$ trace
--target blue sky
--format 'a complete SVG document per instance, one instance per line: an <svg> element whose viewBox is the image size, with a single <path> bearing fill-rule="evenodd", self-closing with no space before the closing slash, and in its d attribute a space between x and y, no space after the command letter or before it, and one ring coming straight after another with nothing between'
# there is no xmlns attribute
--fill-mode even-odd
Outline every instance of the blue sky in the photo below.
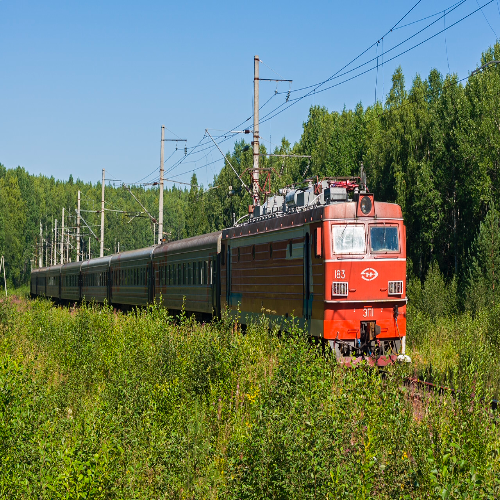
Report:
<svg viewBox="0 0 500 500"><path fill-rule="evenodd" d="M145 181L156 179L160 153L160 125L167 126L167 137L185 137L191 154L176 167L184 152L175 151L174 143L166 143L165 158L172 157L165 163L169 178L188 182L195 168L199 181L206 186L223 164L217 149L192 150L202 139L207 127L214 136L231 129L252 115L254 54L258 54L263 62L260 67L261 78L276 78L274 71L286 79L293 79L292 90L325 80L383 36L418 1L284 2L229 2L31 1L0 0L0 163L11 168L21 165L31 173L66 179L71 175L93 183L100 180L102 167L108 172L107 177L133 183L153 172ZM359 101L366 107L374 102L376 79L379 98L390 89L390 80L395 67L402 65L408 87L418 72L424 79L432 68L466 77L477 66L482 52L494 43L500 31L500 4L494 0L478 12L417 48L382 66L382 41L355 62L359 64L379 55L379 68L329 90L307 97L260 127L265 144L279 144L283 135L293 143L299 139L311 104L325 105L330 111L354 107ZM384 52L435 20L433 26L392 52L384 54L385 60L434 34L482 6L490 0L440 1L421 0L407 17L383 41ZM261 82L261 104L271 97L260 116L284 102L289 85ZM231 150L234 139L220 145L224 152ZM294 98L306 92L292 92Z"/></svg>

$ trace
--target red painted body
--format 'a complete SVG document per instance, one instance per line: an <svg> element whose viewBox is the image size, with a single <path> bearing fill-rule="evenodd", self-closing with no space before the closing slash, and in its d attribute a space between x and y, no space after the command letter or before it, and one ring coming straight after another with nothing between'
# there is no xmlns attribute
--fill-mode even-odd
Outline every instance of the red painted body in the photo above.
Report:
<svg viewBox="0 0 500 500"><path fill-rule="evenodd" d="M401 209L398 205L373 201L373 195L369 195L373 203L368 215L363 214L357 201L318 206L313 209L251 223L224 230L222 236L221 289L221 304L236 314L239 309L243 323L264 312L272 317L295 316L312 335L328 340L347 341L354 346L362 338L362 330L368 324L376 325L375 341L400 341L406 336L406 236ZM339 251L334 246L334 227L348 228L355 226L364 239L364 250L357 253ZM372 250L371 229L375 225L380 233L386 229L397 236L397 248L381 251ZM345 283L347 296L332 296L332 282ZM389 281L402 282L397 294L389 294Z"/></svg>
<svg viewBox="0 0 500 500"><path fill-rule="evenodd" d="M351 340L359 337L360 321L375 321L382 329L376 338L398 338L406 335L406 233L402 218L401 209L398 205L376 202L374 216L354 218L354 213L349 213L354 208L353 204L347 204L350 210L346 210L339 206L331 206L325 207L326 220L323 224L323 232L327 237L324 242L325 282L324 339L342 339ZM331 245L332 237L332 227L339 224L343 226L346 222L350 224L364 225L367 240L366 252L360 255L335 254ZM370 251L369 230L370 226L383 224L398 227L399 250L395 252L379 253ZM344 280L335 278L336 272L345 275L349 290L348 296L344 298L332 297L331 282ZM388 296L388 281L403 281L402 294L394 296ZM397 322L394 317L394 305L398 305L398 313ZM361 275L365 269L373 270L369 276Z"/></svg>

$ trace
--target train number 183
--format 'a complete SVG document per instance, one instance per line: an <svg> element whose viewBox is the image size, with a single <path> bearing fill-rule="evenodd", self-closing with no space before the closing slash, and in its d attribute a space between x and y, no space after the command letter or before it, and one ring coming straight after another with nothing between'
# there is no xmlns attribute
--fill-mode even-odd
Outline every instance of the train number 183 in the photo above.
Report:
<svg viewBox="0 0 500 500"><path fill-rule="evenodd" d="M345 279L345 270L335 270L335 279Z"/></svg>

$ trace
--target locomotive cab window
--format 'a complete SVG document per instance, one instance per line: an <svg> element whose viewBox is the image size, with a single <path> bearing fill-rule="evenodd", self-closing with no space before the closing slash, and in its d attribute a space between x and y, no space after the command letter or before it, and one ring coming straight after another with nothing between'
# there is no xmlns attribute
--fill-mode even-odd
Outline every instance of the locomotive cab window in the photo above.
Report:
<svg viewBox="0 0 500 500"><path fill-rule="evenodd" d="M358 224L351 224L347 225L333 225L332 228L333 250L335 254L364 254L366 250L365 237L365 226Z"/></svg>
<svg viewBox="0 0 500 500"><path fill-rule="evenodd" d="M399 252L398 227L393 225L387 225L374 225L370 226L370 246L371 252L380 253L388 253Z"/></svg>

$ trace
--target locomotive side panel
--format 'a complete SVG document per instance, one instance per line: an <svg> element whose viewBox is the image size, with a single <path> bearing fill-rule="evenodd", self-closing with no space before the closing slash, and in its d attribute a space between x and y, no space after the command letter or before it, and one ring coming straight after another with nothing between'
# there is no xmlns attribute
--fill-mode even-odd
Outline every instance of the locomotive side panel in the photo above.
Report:
<svg viewBox="0 0 500 500"><path fill-rule="evenodd" d="M221 301L222 307L228 306L233 314L237 313L238 306L242 314L241 322L246 323L250 318L258 316L265 312L269 317L293 316L302 319L307 305L304 299L305 270L304 266L305 244L304 227L298 227L266 231L267 227L262 224L252 230L252 234L223 240L224 254L221 264Z"/></svg>

